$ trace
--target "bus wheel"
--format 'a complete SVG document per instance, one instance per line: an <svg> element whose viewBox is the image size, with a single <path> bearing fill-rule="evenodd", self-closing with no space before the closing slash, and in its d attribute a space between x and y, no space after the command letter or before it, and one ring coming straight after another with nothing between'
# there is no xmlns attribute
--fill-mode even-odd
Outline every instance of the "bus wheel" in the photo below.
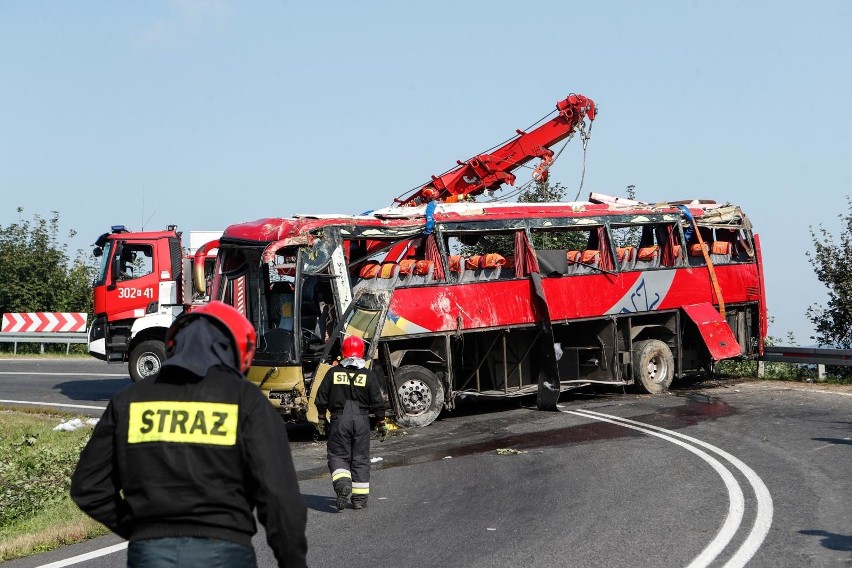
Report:
<svg viewBox="0 0 852 568"><path fill-rule="evenodd" d="M155 377L159 374L162 364L165 359L165 354L163 342L152 340L142 342L132 350L129 360L129 371L131 379L135 382Z"/></svg>
<svg viewBox="0 0 852 568"><path fill-rule="evenodd" d="M424 427L432 423L438 416L443 406L444 392L443 386L433 372L419 365L408 365L399 368L394 375L394 381L400 408L397 409L396 423L403 427Z"/></svg>
<svg viewBox="0 0 852 568"><path fill-rule="evenodd" d="M670 349L666 343L658 340L646 340L633 343L632 371L635 384L640 391L655 394L665 392L669 387L673 379L674 369L674 360Z"/></svg>

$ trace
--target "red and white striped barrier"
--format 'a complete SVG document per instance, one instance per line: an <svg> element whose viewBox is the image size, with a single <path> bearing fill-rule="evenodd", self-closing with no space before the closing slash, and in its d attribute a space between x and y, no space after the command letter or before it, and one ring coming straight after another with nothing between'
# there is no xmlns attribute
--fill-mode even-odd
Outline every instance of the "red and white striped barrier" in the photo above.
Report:
<svg viewBox="0 0 852 568"><path fill-rule="evenodd" d="M86 332L87 313L35 312L37 313L5 313L2 317L2 326L0 326L0 332L18 333L37 332Z"/></svg>

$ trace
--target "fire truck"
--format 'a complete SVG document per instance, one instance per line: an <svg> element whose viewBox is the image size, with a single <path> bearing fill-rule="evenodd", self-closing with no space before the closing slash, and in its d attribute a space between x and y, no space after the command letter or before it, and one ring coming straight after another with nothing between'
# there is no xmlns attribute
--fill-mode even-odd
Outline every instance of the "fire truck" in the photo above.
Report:
<svg viewBox="0 0 852 568"><path fill-rule="evenodd" d="M157 376L165 356L164 340L167 329L179 314L206 300L206 284L215 261L216 238L221 232L190 232L190 248L195 254L185 256L181 241L182 234L170 225L166 231L130 232L122 225L116 225L97 239L93 253L100 260L98 273L93 283L94 318L89 330L88 352L95 357L110 362L127 362L131 379L136 381Z"/></svg>
<svg viewBox="0 0 852 568"><path fill-rule="evenodd" d="M382 377L392 416L401 427L426 426L464 397L473 399L535 396L540 409L553 409L562 392L590 384L631 385L642 392L663 393L677 377L708 370L719 359L759 356L766 336L766 309L759 239L740 206L708 200L687 200L655 204L593 193L586 200L566 203L515 203L470 201L515 180L508 171L536 156L542 160L533 173L543 179L554 155L548 147L577 132L587 135L586 121L594 119L594 103L575 94L557 105L557 116L534 130L517 132L517 137L491 153L480 155L433 179L388 207L361 215L299 215L289 218L270 218L228 227L220 239L211 296L235 306L253 322L258 332L257 354L248 376L289 419L316 421L315 386L336 360L342 338L353 334L366 340L370 365Z"/></svg>

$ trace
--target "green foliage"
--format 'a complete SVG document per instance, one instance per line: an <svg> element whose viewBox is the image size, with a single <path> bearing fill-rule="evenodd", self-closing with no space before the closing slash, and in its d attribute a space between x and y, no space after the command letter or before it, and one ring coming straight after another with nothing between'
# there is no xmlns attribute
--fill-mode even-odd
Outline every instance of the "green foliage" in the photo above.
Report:
<svg viewBox="0 0 852 568"><path fill-rule="evenodd" d="M580 250L585 248L589 236L585 231L581 233L536 231L532 236L533 247L537 250L551 250L555 249ZM530 203L535 202L559 202L565 197L567 189L558 182L551 185L549 181L538 181L533 184L532 188L519 195L518 201Z"/></svg>
<svg viewBox="0 0 852 568"><path fill-rule="evenodd" d="M31 221L23 220L7 226L0 226L0 272L4 282L0 289L0 312L77 311L91 313L92 305L91 282L94 276L95 267L87 262L82 251L78 251L76 259L70 263L66 244L60 241L59 214L54 211L48 220L35 215ZM66 237L71 238L76 234L72 229ZM19 214L24 210L18 208Z"/></svg>
<svg viewBox="0 0 852 568"><path fill-rule="evenodd" d="M505 256L513 256L515 243L513 233L511 234L493 234L480 237L477 243L462 245L460 253L465 256L495 252ZM566 188L558 182L552 185L547 181L536 181L518 195L517 202L522 203L545 203L561 201L565 197ZM540 247L542 236L533 235L534 248L568 248L554 246Z"/></svg>
<svg viewBox="0 0 852 568"><path fill-rule="evenodd" d="M559 181L552 185L548 180L535 182L518 196L518 203L538 203L559 202L564 198L567 190Z"/></svg>
<svg viewBox="0 0 852 568"><path fill-rule="evenodd" d="M638 226L631 226L613 230L612 233L615 247L635 246L639 243L642 231L642 229ZM636 198L636 194L635 185L628 185L626 188L626 197L632 200Z"/></svg>
<svg viewBox="0 0 852 568"><path fill-rule="evenodd" d="M837 384L852 384L852 379L848 373L846 367L832 366L826 366L826 375L823 379L819 378L817 365L780 362L763 362L763 379L767 380L821 382ZM737 378L758 377L758 361L749 359L728 359L720 362L715 370L721 376ZM770 336L766 339L766 346L780 345L799 346L792 332L788 332L784 340Z"/></svg>
<svg viewBox="0 0 852 568"><path fill-rule="evenodd" d="M837 215L842 224L839 243L835 242L833 235L821 225L818 230L810 228L814 249L806 253L809 260L814 268L818 280L828 288L828 301L826 306L814 304L807 309L807 317L814 324L816 331L816 340L822 345L848 349L852 348L852 213L848 212ZM852 211L852 202L847 195L847 205Z"/></svg>
<svg viewBox="0 0 852 568"><path fill-rule="evenodd" d="M78 250L75 260L70 261L67 252L67 244L60 239L59 214L54 211L48 220L36 215L30 220L24 220L5 226L0 226L0 273L3 283L0 287L0 313L34 312L51 311L92 313L92 281L96 272L96 267L83 252ZM31 350L39 348L37 344L24 344L18 350ZM65 345L48 345L48 349L65 351ZM3 344L0 349L11 350L11 344ZM74 237L76 233L72 230L67 234L67 239ZM24 210L18 208L19 215Z"/></svg>
<svg viewBox="0 0 852 568"><path fill-rule="evenodd" d="M74 504L69 495L70 479L81 450L91 435L91 428L86 427L73 431L53 431L53 427L72 416L43 409L0 409L0 562L50 550L109 532L105 527L90 519Z"/></svg>
<svg viewBox="0 0 852 568"><path fill-rule="evenodd" d="M91 428L86 427L70 432L56 432L51 429L62 420L55 416L42 416L4 411L0 416L0 531L38 515L42 510L60 502L67 497L70 487L70 479L81 452L91 434Z"/></svg>

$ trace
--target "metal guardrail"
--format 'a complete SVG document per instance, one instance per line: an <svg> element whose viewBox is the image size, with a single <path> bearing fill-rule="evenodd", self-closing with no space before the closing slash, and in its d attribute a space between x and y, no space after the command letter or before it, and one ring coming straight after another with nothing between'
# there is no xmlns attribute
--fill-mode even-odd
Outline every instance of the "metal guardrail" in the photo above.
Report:
<svg viewBox="0 0 852 568"><path fill-rule="evenodd" d="M778 362L817 365L818 379L825 379L825 369L826 365L843 366L852 366L852 350L828 348L813 348L782 346L766 346L764 350L764 355L760 358L758 366L758 377L764 377L764 362Z"/></svg>
<svg viewBox="0 0 852 568"><path fill-rule="evenodd" d="M66 343L66 354L70 352L70 344L74 344L87 343L87 332L0 332L0 342L13 343L13 353L17 354L17 343L41 343L40 353L44 354L44 344L49 343Z"/></svg>
<svg viewBox="0 0 852 568"><path fill-rule="evenodd" d="M778 346L769 346L764 348L764 355L761 360L772 362L781 362L846 366L852 366L852 350L825 348L813 348Z"/></svg>

